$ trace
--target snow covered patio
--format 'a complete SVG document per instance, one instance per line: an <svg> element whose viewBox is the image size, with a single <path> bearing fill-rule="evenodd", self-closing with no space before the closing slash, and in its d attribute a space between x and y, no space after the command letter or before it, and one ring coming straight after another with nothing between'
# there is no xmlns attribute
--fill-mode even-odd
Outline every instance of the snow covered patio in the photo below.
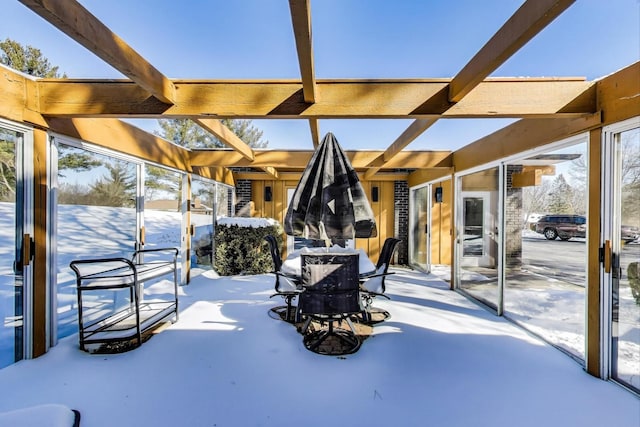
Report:
<svg viewBox="0 0 640 427"><path fill-rule="evenodd" d="M270 299L274 283L271 275L219 277L210 271L194 278L191 284L180 289L181 314L179 322L162 331L134 351L112 355L90 354L79 351L77 334L64 339L46 355L33 360L25 360L0 370L0 383L6 395L0 401L0 412L43 404L63 404L82 413L82 427L121 426L344 426L595 426L637 427L640 423L640 403L636 397L615 384L589 376L574 360L501 318L494 315L448 288L448 284L435 276L397 268L396 274L387 280L387 293L393 300L376 300L376 305L391 311L392 318L376 327L357 353L341 357L322 356L305 350L301 336L292 325L268 317L268 309L283 302L278 298ZM163 293L169 282L162 282L148 288L149 293Z"/></svg>

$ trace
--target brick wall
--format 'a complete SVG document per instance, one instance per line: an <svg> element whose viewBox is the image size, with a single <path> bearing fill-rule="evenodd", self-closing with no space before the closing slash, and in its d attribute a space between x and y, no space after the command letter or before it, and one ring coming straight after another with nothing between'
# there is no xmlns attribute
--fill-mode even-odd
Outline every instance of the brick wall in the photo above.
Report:
<svg viewBox="0 0 640 427"><path fill-rule="evenodd" d="M251 186L251 180L238 180L236 183L236 201L235 210L236 216L246 217L250 217L251 215L250 203L252 195Z"/></svg>
<svg viewBox="0 0 640 427"><path fill-rule="evenodd" d="M403 241L398 246L395 256L395 262L400 265L408 265L408 253L409 209L409 188L406 181L394 181L394 192L395 210L394 214L395 222L394 228L395 236Z"/></svg>
<svg viewBox="0 0 640 427"><path fill-rule="evenodd" d="M512 188L512 174L522 172L522 165L509 165L507 168L507 176L505 206L505 245L506 267L519 267L522 263L522 231L523 215L522 211L523 195L522 188Z"/></svg>

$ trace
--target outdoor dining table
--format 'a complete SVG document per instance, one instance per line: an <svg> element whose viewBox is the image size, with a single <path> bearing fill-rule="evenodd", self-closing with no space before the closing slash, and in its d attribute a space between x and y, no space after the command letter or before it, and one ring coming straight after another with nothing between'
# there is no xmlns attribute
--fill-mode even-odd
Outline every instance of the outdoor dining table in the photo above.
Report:
<svg viewBox="0 0 640 427"><path fill-rule="evenodd" d="M359 275L361 276L373 273L376 269L375 265L368 257L366 253L363 249L344 248L334 244L332 247L307 247L297 250L291 252L283 262L281 269L282 273L299 277L301 277L301 254L306 253L322 253L326 252L331 253L359 253Z"/></svg>

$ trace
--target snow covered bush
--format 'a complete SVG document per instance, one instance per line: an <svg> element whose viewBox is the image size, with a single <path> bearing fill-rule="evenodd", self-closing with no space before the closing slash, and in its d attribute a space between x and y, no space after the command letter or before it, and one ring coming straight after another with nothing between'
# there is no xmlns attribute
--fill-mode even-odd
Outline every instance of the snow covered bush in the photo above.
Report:
<svg viewBox="0 0 640 427"><path fill-rule="evenodd" d="M216 227L215 238L215 269L220 275L225 276L243 274L248 275L265 273L273 270L273 265L268 245L264 237L268 235L273 235L279 238L282 232L282 227L276 220L269 218L226 217L219 220Z"/></svg>

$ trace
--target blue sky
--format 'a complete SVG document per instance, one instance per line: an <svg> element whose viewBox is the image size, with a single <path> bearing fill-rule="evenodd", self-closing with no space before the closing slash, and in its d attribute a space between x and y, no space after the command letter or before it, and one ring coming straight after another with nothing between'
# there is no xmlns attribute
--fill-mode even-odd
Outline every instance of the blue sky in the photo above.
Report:
<svg viewBox="0 0 640 427"><path fill-rule="evenodd" d="M380 0L311 0L312 25L316 78L421 78L454 76L522 4L521 0L384 1ZM287 0L247 0L225 1L201 0L82 0L82 4L164 74L172 78L242 79L300 78ZM573 5L491 75L499 77L524 76L581 76L591 80L607 75L640 59L640 0L578 0ZM0 28L0 39L11 38L23 44L40 48L45 56L71 78L123 78L121 74L15 0L0 0L4 24ZM321 135L331 130L346 149L387 148L412 120L320 120ZM447 119L439 121L406 148L415 150L456 149L500 128L513 121L504 119L470 120ZM312 148L308 123L303 120L254 120L254 124L262 130L270 148L301 149ZM148 130L156 128L155 120L136 121L136 125Z"/></svg>

